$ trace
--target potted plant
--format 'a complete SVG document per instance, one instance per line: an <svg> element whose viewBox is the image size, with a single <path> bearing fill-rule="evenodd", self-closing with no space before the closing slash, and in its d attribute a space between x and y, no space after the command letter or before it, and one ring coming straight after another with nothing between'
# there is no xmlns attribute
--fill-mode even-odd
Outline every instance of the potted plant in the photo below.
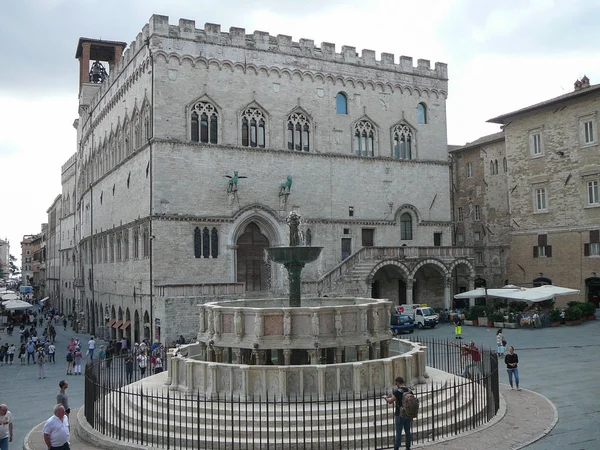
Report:
<svg viewBox="0 0 600 450"><path fill-rule="evenodd" d="M581 310L582 314L582 318L587 321L592 320L596 320L596 308L593 302L586 302L576 306Z"/></svg>
<svg viewBox="0 0 600 450"><path fill-rule="evenodd" d="M561 316L561 311L557 309L553 309L549 311L549 317L551 324L552 327L560 326Z"/></svg>
<svg viewBox="0 0 600 450"><path fill-rule="evenodd" d="M471 306L467 312L466 316L465 325L467 321L470 321L473 326L478 326L478 321L481 313L482 307L478 306Z"/></svg>
<svg viewBox="0 0 600 450"><path fill-rule="evenodd" d="M516 314L512 312L510 312L507 316L504 322L504 328L509 328L516 329L517 327L516 318Z"/></svg>
<svg viewBox="0 0 600 450"><path fill-rule="evenodd" d="M578 307L574 306L569 306L565 311L565 321L566 325L570 326L579 324L582 316L582 312L581 311Z"/></svg>
<svg viewBox="0 0 600 450"><path fill-rule="evenodd" d="M492 321L492 323L495 328L503 328L504 326L504 318L503 314L499 311L494 311L491 316L487 317Z"/></svg>

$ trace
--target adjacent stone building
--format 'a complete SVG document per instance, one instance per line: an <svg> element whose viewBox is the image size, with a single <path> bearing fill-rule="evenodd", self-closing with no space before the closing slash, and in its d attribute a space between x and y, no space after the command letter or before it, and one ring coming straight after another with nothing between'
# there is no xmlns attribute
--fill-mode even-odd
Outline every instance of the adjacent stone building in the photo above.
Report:
<svg viewBox="0 0 600 450"><path fill-rule="evenodd" d="M287 289L283 269L265 261L264 248L288 243L286 216L292 209L301 213L304 244L324 247L320 260L305 269L305 295L352 295L386 297L397 303L421 302L448 308L458 278L472 286L475 277L472 248L453 246L450 177L446 131L447 65L419 60L383 53L377 60L374 51L342 46L340 54L330 42L315 46L313 41L232 28L226 33L213 23L198 29L193 21L183 19L171 26L167 17L154 15L125 52L126 43L81 38L75 55L80 61L80 84L77 153L63 168L63 233L72 223L74 235L73 247L61 248L75 259L72 310L79 310L88 331L138 341L144 337L166 341L195 334L199 303L215 298L258 297ZM69 309L68 297L61 293L61 307Z"/></svg>
<svg viewBox="0 0 600 450"><path fill-rule="evenodd" d="M510 219L510 254L507 279L514 284L532 285L548 283L580 289L579 300L589 300L598 303L600 295L600 159L598 128L598 117L600 105L600 85L591 85L585 76L576 83L573 92L491 119L490 122L503 124L508 174L506 178ZM578 296L558 299L561 304ZM493 191L492 186L487 185L486 190ZM498 172L502 173L503 166L499 165Z"/></svg>
<svg viewBox="0 0 600 450"><path fill-rule="evenodd" d="M456 245L460 247L473 247L476 278L474 282L475 287L499 288L508 283L507 268L510 250L510 225L508 181L508 162L506 156L504 132L499 132L478 139L461 147L451 149L453 181L452 191L454 208L455 234ZM468 291L467 281L458 279L457 292Z"/></svg>

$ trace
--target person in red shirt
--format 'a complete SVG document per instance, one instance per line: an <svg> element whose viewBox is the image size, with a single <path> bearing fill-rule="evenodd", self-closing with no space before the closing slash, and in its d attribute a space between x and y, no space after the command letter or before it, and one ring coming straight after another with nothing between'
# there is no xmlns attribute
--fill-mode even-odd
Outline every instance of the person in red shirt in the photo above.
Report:
<svg viewBox="0 0 600 450"><path fill-rule="evenodd" d="M474 342L471 342L467 345L461 346L462 353L467 359L471 359L471 363L466 364L461 376L466 377L473 378L473 368L475 368L481 360L481 354L478 348L476 347Z"/></svg>

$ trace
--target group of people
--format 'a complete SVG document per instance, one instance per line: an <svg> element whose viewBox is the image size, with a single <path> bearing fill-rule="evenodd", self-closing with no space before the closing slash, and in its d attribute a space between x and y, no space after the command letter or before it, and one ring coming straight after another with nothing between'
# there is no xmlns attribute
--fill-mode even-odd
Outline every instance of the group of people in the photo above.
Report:
<svg viewBox="0 0 600 450"><path fill-rule="evenodd" d="M53 410L53 415L46 421L42 430L44 441L49 450L70 450L70 430L69 419L70 410L67 393L68 383L65 379L59 382L59 392L56 397L57 402Z"/></svg>

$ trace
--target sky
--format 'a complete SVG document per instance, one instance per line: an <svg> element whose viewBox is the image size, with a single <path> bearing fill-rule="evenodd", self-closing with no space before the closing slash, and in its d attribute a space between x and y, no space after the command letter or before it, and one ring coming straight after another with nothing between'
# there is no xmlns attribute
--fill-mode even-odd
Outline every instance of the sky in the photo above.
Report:
<svg viewBox="0 0 600 450"><path fill-rule="evenodd" d="M295 42L302 38L335 43L338 53L343 45L375 50L378 58L385 52L413 57L414 65L419 58L448 63L449 93L447 101L448 144L463 145L485 135L499 131L499 126L485 123L488 119L572 91L574 82L586 74L593 84L600 83L600 29L597 25L600 9L599 0L507 0L500 2L473 0L304 0L167 0L21 0L3 3L0 33L0 156L0 179L3 185L3 203L0 209L0 238L9 240L12 254L20 259L20 243L23 235L40 233L42 223L47 222L47 211L61 191L61 167L76 150L76 132L72 125L77 116L78 66L75 53L79 37L132 42L153 13L167 15L171 24L177 24L180 17L195 20L198 29L207 22L220 24L224 32L232 26L245 28L247 33L257 30L292 36Z"/></svg>

